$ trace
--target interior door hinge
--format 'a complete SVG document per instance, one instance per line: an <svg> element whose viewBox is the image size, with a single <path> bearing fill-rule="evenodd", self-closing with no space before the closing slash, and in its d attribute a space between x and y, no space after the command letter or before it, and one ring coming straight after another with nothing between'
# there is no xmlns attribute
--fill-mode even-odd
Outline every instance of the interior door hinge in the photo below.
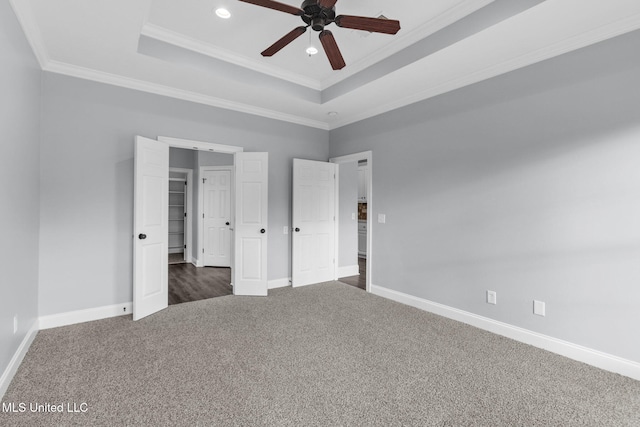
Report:
<svg viewBox="0 0 640 427"><path fill-rule="evenodd" d="M187 217L187 213L185 211L184 215L185 219Z"/></svg>
<svg viewBox="0 0 640 427"><path fill-rule="evenodd" d="M206 181L206 178L202 178L203 185Z"/></svg>
<svg viewBox="0 0 640 427"><path fill-rule="evenodd" d="M184 246L185 250L187 247L185 244Z"/></svg>
<svg viewBox="0 0 640 427"><path fill-rule="evenodd" d="M203 247L202 252L203 253L205 253L205 249Z"/></svg>

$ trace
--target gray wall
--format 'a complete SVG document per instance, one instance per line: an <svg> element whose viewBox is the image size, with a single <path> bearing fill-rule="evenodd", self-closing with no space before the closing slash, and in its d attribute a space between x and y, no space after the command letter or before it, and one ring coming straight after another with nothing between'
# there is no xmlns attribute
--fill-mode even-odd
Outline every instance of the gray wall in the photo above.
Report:
<svg viewBox="0 0 640 427"><path fill-rule="evenodd" d="M373 223L373 284L385 287L639 362L640 350L637 329L640 322L640 88L639 31L377 117L330 132L330 156L373 150L374 219L378 213L386 213L386 224ZM532 315L533 299L547 302L547 317ZM497 291L497 306L485 303L487 289Z"/></svg>
<svg viewBox="0 0 640 427"><path fill-rule="evenodd" d="M358 197L358 166L357 162L343 163L339 165L339 259L338 267L342 267L358 265L358 223L357 219ZM356 213L356 220L352 219L352 213Z"/></svg>
<svg viewBox="0 0 640 427"><path fill-rule="evenodd" d="M242 146L247 151L269 151L269 280L290 277L290 252L289 235L283 235L283 226L290 226L292 157L320 160L328 159L328 133L324 131L82 80L44 72L43 77L42 118L42 213L40 249L40 315L46 315L132 301L133 140L136 135L154 138L158 135Z"/></svg>
<svg viewBox="0 0 640 427"><path fill-rule="evenodd" d="M193 170L197 168L196 164L197 156L197 152L191 150L171 147L169 155L169 167L174 168L191 169Z"/></svg>
<svg viewBox="0 0 640 427"><path fill-rule="evenodd" d="M3 372L37 317L39 222L39 147L41 71L8 2L2 1L0 5L0 109L0 134L4 135L0 148L0 220L3 225L0 249L0 263L2 274L0 281L0 376ZM13 335L13 316L18 315L18 333Z"/></svg>

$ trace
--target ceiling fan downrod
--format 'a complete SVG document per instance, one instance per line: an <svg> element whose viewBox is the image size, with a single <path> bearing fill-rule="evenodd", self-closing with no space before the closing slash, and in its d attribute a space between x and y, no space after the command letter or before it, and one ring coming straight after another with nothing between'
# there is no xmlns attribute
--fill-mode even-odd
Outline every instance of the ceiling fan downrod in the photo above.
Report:
<svg viewBox="0 0 640 427"><path fill-rule="evenodd" d="M325 26L334 22L336 15L334 6L329 8L321 6L316 0L305 0L302 4L301 8L305 14L301 16L302 20L315 31L319 32L323 31Z"/></svg>

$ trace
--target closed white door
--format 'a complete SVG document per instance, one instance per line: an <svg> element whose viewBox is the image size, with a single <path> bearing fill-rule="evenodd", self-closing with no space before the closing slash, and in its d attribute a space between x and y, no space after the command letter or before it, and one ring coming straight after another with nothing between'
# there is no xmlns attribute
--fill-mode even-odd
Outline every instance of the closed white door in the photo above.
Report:
<svg viewBox="0 0 640 427"><path fill-rule="evenodd" d="M266 296L268 288L267 282L268 190L268 153L247 152L235 153L235 209L236 223L234 229L234 250L233 287L234 295L243 295Z"/></svg>
<svg viewBox="0 0 640 427"><path fill-rule="evenodd" d="M231 168L225 169L203 170L203 240L204 266L231 267Z"/></svg>
<svg viewBox="0 0 640 427"><path fill-rule="evenodd" d="M137 136L135 146L134 179L134 242L133 319L137 320L168 307L168 186L169 146L165 143Z"/></svg>
<svg viewBox="0 0 640 427"><path fill-rule="evenodd" d="M294 287L334 280L336 276L335 269L335 181L336 164L331 163L298 159L294 159L293 174L293 234L292 257L292 283Z"/></svg>

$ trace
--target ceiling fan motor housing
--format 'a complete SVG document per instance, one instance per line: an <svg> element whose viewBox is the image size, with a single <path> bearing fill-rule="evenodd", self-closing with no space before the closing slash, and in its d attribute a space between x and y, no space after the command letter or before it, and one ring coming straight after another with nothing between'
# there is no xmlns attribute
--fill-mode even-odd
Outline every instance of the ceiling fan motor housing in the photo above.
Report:
<svg viewBox="0 0 640 427"><path fill-rule="evenodd" d="M324 8L318 4L317 0L305 0L302 4L301 8L305 13L302 17L303 21L308 25L310 25L312 29L319 32L324 30L324 27L334 21L336 15L335 12L335 7L329 8Z"/></svg>

